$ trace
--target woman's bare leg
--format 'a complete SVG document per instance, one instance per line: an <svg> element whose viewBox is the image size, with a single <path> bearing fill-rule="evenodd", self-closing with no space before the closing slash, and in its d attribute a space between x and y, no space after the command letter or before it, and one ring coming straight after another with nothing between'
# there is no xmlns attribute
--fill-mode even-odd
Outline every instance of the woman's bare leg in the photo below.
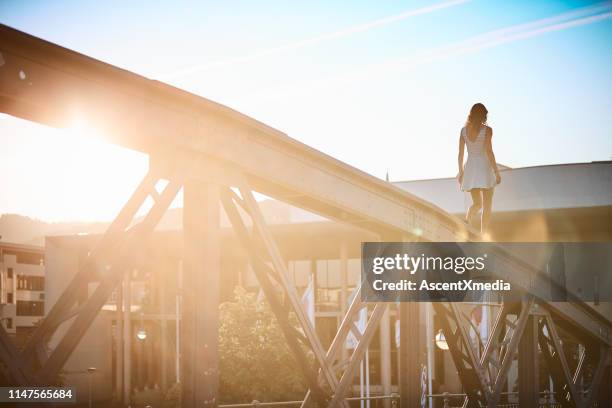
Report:
<svg viewBox="0 0 612 408"><path fill-rule="evenodd" d="M482 204L481 191L480 189L471 189L470 192L472 201L472 205L469 208L466 216L466 220L468 224L470 224L475 214L482 208Z"/></svg>
<svg viewBox="0 0 612 408"><path fill-rule="evenodd" d="M492 202L494 190L493 188L488 189L482 189L483 199L483 206L481 226L481 233L488 233L488 229L490 221L492 208Z"/></svg>

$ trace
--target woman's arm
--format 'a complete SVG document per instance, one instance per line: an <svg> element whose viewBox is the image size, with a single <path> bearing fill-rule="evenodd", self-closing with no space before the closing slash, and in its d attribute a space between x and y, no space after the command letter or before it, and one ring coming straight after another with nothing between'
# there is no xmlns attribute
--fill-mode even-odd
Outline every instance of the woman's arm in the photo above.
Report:
<svg viewBox="0 0 612 408"><path fill-rule="evenodd" d="M491 127L487 127L486 140L486 152L491 166L494 171L496 179L496 182L498 185L501 181L501 179L495 156L493 151L492 144L492 134L493 132Z"/></svg>
<svg viewBox="0 0 612 408"><path fill-rule="evenodd" d="M460 131L459 142L458 164L458 180L460 184L462 183L464 167L463 168L464 156L465 139L462 136L462 131Z"/></svg>

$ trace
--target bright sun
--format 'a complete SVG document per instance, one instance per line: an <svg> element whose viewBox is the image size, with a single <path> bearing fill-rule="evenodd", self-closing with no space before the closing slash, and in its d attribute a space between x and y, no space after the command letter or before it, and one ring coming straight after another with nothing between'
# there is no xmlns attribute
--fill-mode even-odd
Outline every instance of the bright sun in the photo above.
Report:
<svg viewBox="0 0 612 408"><path fill-rule="evenodd" d="M87 126L86 122L77 119L69 129L59 130L3 115L0 119L0 140L3 146L12 146L0 154L0 168L5 175L0 182L3 193L0 197L0 213L11 212L38 218L48 221L107 221L113 219L147 171L147 156L106 142L104 136Z"/></svg>

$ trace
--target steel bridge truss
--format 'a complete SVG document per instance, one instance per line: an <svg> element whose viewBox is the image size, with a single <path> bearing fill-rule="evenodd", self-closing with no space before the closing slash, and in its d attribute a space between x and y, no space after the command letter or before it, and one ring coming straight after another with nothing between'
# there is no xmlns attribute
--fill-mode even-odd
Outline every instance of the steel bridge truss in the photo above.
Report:
<svg viewBox="0 0 612 408"><path fill-rule="evenodd" d="M307 406L314 400L321 405L340 406L348 407L345 398L361 361L386 308L384 303L375 304L362 334L355 324L357 317L362 309L368 307L361 300L359 287L331 345L326 353L323 348L311 323L301 305L296 289L290 281L285 262L265 223L264 218L250 190L244 181L239 189L241 197L228 187L221 195L223 206L241 243L247 252L255 274L268 301L280 325L286 340L296 359L309 386L309 390L304 399L302 406ZM340 360L341 351L350 331L359 342L346 362ZM254 234L250 234L236 207L242 208L251 218ZM263 242L272 267L257 250L256 240ZM289 322L289 313L295 314L299 323L299 332ZM315 365L311 364L306 354L306 349L314 354Z"/></svg>
<svg viewBox="0 0 612 408"><path fill-rule="evenodd" d="M114 144L151 156L150 170L62 294L20 351L0 325L0 355L7 383L33 385L51 384L126 271L138 265L143 244L179 192L183 188L184 257L181 335L183 406L218 405L216 390L218 374L217 333L220 271L219 252L219 212L223 206L242 245L309 387L304 404L343 406L351 381L385 309L385 304L364 305L357 292L328 351L324 350L303 310L286 272L286 265L251 192L255 191L334 220L360 228L391 241L422 240L432 242L479 240L477 234L456 218L414 196L313 149L268 126L208 100L112 66L0 24L0 112L55 127L69 126L76 108L89 123L111 137ZM467 395L466 406L493 406L498 402L514 356L518 353L520 406L535 406L538 353L542 354L553 380L556 399L566 406L587 407L596 397L612 341L612 323L583 301L539 303L546 295L537 291L547 274L499 249L495 274L531 295L523 303L502 304L489 339L481 345L471 344L469 323L457 304L434 304ZM420 406L419 380L411 373L419 371L419 312L416 303L401 303L400 388L402 408ZM581 345L576 365L569 357L565 333L573 334ZM342 348L350 332L359 342L348 359L342 362ZM356 316L367 306L370 320L362 334L355 326ZM136 213L153 201L145 217L135 225ZM58 346L48 351L47 344L53 334ZM289 315L294 315L299 327L291 325Z"/></svg>
<svg viewBox="0 0 612 408"><path fill-rule="evenodd" d="M507 385L508 374L514 358L518 358L518 394L521 407L540 407L539 372L538 361L541 354L553 382L554 398L561 406L587 408L595 401L607 364L608 348L595 339L581 338L577 344L580 351L573 372L569 362L568 350L558 332L558 327L563 326L563 322L557 321L544 305L538 304L532 296L526 295L522 302L502 302L496 314L489 334L486 339L481 339L478 329L457 303L444 302L434 303L434 309L438 317L454 363L466 394L463 407L495 407L501 403L501 397Z"/></svg>
<svg viewBox="0 0 612 408"><path fill-rule="evenodd" d="M553 382L556 401L565 407L589 408L596 397L607 364L608 346L583 332L579 338L579 353L576 364L571 364L559 330L571 331L563 319L556 320L545 304L538 304L533 296L526 294L524 302L501 302L487 340L471 334L476 328L457 303L441 302L433 304L466 394L464 407L496 407L505 388L511 364L518 354L519 364L519 396L522 406L539 406L538 375L538 353L543 356ZM188 167L181 172L158 171L156 166L149 171L44 319L19 351L0 324L0 357L4 363L6 381L16 385L48 385L54 383L61 369L127 270L138 266L139 256L145 242L183 186L190 183L184 176L190 172ZM248 256L252 268L309 388L301 406L348 406L345 400L359 365L387 307L385 303L372 304L365 329L362 333L355 323L360 312L369 306L361 301L359 287L328 350L324 350L311 322L303 309L296 289L290 280L285 261L270 231L246 178L238 176L233 187L229 185L213 186L219 193L213 196L223 207L241 244ZM342 349L350 332L359 342L346 360L342 359ZM185 205L206 213L206 202L192 201L203 197L185 194ZM212 384L203 400L213 407L217 402L216 381L208 379L205 383ZM47 343L60 326L67 325L54 349L47 350ZM140 222L134 223L137 214L150 201L154 202ZM215 361L204 371L209 375L218 375ZM191 389L193 401L198 400L194 378ZM186 371L197 377L194 367L185 362ZM298 328L292 324L291 314L296 317ZM207 330L216 334L215 326L208 326ZM197 351L192 350L185 355L196 355ZM92 283L96 284L93 291L88 289ZM199 183L206 190L206 184ZM194 301L188 297L184 301Z"/></svg>
<svg viewBox="0 0 612 408"><path fill-rule="evenodd" d="M144 242L153 230L181 188L181 184L176 181L165 182L160 176L148 173L107 230L47 315L26 342L22 349L18 350L11 342L4 328L0 326L0 336L2 347L0 351L9 382L18 385L45 385L54 383L60 370L122 278L126 269L135 265ZM48 354L47 343L51 337L64 322L68 328L55 348ZM141 222L132 225L137 213L149 198L155 202ZM97 283L95 289L89 294L89 283ZM83 300L84 293L89 296Z"/></svg>
<svg viewBox="0 0 612 408"><path fill-rule="evenodd" d="M48 385L54 383L61 369L115 288L122 281L125 271L137 266L143 245L185 183L180 176L166 180L152 170L146 176L92 251L45 318L20 351L13 345L4 328L0 325L0 356L5 366L5 376L8 383L19 385ZM329 349L325 351L311 323L301 305L297 290L289 278L286 264L268 228L252 191L243 178L238 188L240 195L228 186L217 186L220 192L218 196L238 238L247 253L252 267L269 304L278 321L288 345L309 387L303 403L304 408L314 402L320 406L348 406L345 399L361 361L387 306L383 303L371 305L372 309L363 332L355 325L359 312L369 307L361 299L359 286ZM350 332L357 340L357 345L347 359L342 360L342 349ZM47 350L46 343L64 322L68 327L53 350ZM154 204L140 222L133 224L136 215L150 198ZM210 389L204 402L216 405L216 390ZM87 299L82 300L92 282L97 284ZM248 227L239 209L250 218L252 227ZM299 324L297 328L291 323L291 315L295 316ZM206 203L189 203L195 207ZM207 374L216 373L214 367ZM309 356L309 351L314 357L314 362ZM262 243L265 251L260 250ZM188 298L183 301L194 301ZM216 332L215 328L207 328Z"/></svg>

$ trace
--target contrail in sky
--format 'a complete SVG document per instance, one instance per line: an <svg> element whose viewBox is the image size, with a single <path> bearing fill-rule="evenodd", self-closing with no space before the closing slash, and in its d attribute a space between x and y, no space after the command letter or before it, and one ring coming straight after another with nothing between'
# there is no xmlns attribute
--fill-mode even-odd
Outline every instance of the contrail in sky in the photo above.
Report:
<svg viewBox="0 0 612 408"><path fill-rule="evenodd" d="M474 36L465 40L431 49L408 57L404 57L370 65L362 68L346 72L321 79L303 82L298 85L290 86L279 92L283 97L292 94L296 91L305 89L311 92L316 88L327 88L362 81L394 71L405 71L426 64L450 58L474 53L501 45L532 38L545 34L594 23L612 18L612 2L607 2L595 6L591 6L526 23L511 26ZM263 91L255 94L277 93L276 92Z"/></svg>
<svg viewBox="0 0 612 408"><path fill-rule="evenodd" d="M586 25L612 18L612 9L610 4L603 6L599 6L582 10L577 12L562 14L554 17L542 19L531 23L522 24L495 31L457 43L435 49L419 57L402 59L381 64L382 67L398 65L404 67L414 66L433 61L450 57L473 53L486 49L509 43L536 37L548 33ZM576 13L583 16L576 18ZM596 14L591 13L596 10Z"/></svg>
<svg viewBox="0 0 612 408"><path fill-rule="evenodd" d="M207 69L248 62L263 57L277 54L311 46L330 40L341 38L391 24L397 22L413 17L430 13L466 3L472 0L452 0L386 17L362 24L332 32L326 33L296 42L277 47L261 50L248 55L207 63L201 64L166 74L160 75L158 79L167 80L181 77L193 74Z"/></svg>

